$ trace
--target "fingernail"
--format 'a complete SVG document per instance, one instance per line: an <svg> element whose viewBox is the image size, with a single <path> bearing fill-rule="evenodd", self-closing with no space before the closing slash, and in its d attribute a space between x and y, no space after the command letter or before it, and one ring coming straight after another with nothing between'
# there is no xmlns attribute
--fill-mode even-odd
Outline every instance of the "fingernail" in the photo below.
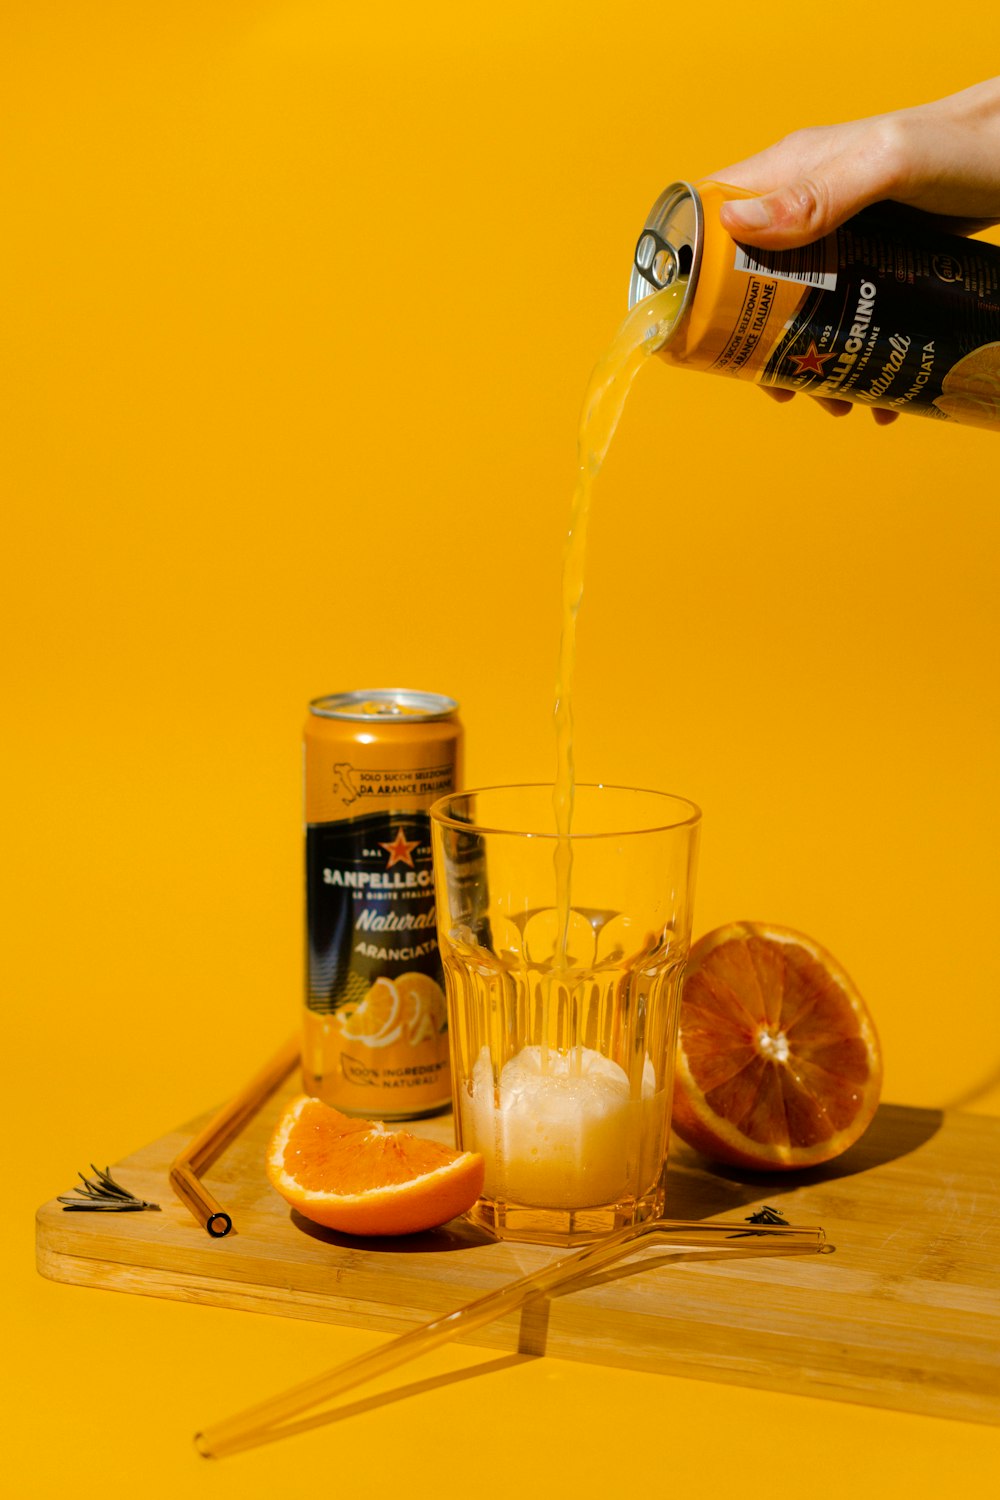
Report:
<svg viewBox="0 0 1000 1500"><path fill-rule="evenodd" d="M737 225L752 229L764 228L772 224L771 214L765 200L760 198L727 201L723 206L730 221L735 221Z"/></svg>

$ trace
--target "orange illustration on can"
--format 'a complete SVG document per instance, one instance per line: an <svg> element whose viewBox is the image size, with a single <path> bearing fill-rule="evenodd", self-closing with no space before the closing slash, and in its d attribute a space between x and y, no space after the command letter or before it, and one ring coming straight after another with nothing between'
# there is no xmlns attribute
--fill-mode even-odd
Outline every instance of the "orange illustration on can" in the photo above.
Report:
<svg viewBox="0 0 1000 1500"><path fill-rule="evenodd" d="M462 736L455 701L433 694L403 690L368 690L327 696L311 702L305 733L307 976L302 1063L304 1089L345 1113L399 1120L436 1112L450 1104L449 1039L437 937L429 810L433 801L457 787L461 771Z"/></svg>
<svg viewBox="0 0 1000 1500"><path fill-rule="evenodd" d="M678 286L683 294L672 330L656 353L671 364L751 380L763 385L1000 430L1000 246L945 233L930 221L883 204L864 211L815 244L784 251L762 250L735 242L720 225L718 209L724 200L753 195L718 183L674 183L652 208L635 250L629 306L667 286Z"/></svg>

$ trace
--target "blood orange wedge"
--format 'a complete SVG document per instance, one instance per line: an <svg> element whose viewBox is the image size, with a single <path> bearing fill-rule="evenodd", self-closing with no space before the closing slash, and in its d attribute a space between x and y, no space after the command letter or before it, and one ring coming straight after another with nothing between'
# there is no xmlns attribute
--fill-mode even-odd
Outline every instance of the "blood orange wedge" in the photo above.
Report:
<svg viewBox="0 0 1000 1500"><path fill-rule="evenodd" d="M701 938L692 948L682 993L673 1125L680 1137L711 1160L758 1170L794 1169L813 1166L840 1155L862 1135L877 1109L882 1078L880 1047L872 1020L853 982L829 953L809 938L780 926L743 922L722 927Z"/></svg>
<svg viewBox="0 0 1000 1500"><path fill-rule="evenodd" d="M291 1101L279 1122L268 1149L266 1164L269 1180L281 1196L302 1215L322 1225L351 1235L400 1235L437 1227L469 1209L480 1195L484 1178L484 1159L478 1154L452 1151L437 1143L387 1128L381 1122L348 1117L305 1094Z"/></svg>

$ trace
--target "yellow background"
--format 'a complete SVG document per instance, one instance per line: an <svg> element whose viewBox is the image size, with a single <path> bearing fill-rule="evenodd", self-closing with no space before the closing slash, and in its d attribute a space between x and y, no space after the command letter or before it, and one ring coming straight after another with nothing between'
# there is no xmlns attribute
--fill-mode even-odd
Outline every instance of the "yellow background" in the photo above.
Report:
<svg viewBox="0 0 1000 1500"><path fill-rule="evenodd" d="M5 551L4 819L8 1294L21 1329L6 1464L17 1495L290 1495L333 1484L344 1496L505 1494L512 1478L590 1497L658 1473L697 1495L758 1481L832 1493L979 1493L999 1453L995 1431L547 1360L483 1376L217 1467L194 1458L189 1431L375 1342L363 1333L56 1286L33 1276L31 1212L91 1160L112 1161L231 1093L294 1025L301 980L299 723L308 698L342 688L407 684L462 700L472 783L550 776L559 563L573 473L576 414L588 373L623 314L631 250L650 203L669 179L705 175L801 124L855 117L953 91L981 78L1000 34L987 9L958 0L943 26L914 4L651 9L591 0L349 7L333 1L7 0L0 49L10 131L2 244ZM997 1111L998 582L1000 438L907 418L883 432L862 412L836 424L806 400L781 409L741 384L657 368L640 378L597 497L578 669L579 775L684 792L706 813L696 930L744 916L799 926L833 950L870 1000L886 1049L888 1099ZM452 1349L433 1368L472 1368L482 1356Z"/></svg>

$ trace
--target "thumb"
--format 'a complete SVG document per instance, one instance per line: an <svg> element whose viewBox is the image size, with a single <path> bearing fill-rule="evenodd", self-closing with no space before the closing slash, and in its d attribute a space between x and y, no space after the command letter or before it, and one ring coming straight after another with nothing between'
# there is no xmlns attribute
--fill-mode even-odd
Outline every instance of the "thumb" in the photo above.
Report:
<svg viewBox="0 0 1000 1500"><path fill-rule="evenodd" d="M802 178L791 185L758 197L729 200L720 207L720 219L723 226L733 237L759 247L777 249L792 248L810 243L824 237L868 202L848 185L826 177Z"/></svg>

